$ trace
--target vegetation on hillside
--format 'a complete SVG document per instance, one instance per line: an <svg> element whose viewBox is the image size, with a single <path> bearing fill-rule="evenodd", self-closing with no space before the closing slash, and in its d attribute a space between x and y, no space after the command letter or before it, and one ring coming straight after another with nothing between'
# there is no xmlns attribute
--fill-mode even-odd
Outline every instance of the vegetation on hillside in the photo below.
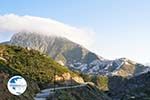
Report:
<svg viewBox="0 0 150 100"><path fill-rule="evenodd" d="M0 45L0 56L3 60L4 59L2 64L5 65L6 65L18 72L22 74L20 75L26 75L24 76L29 77L40 84L46 83L50 83L53 81L54 75L54 71L56 75L62 75L64 73L69 73L74 76L75 74L67 69L68 68L64 67L57 63L48 56L39 52L35 50L30 50L23 48L15 46L10 46Z"/></svg>
<svg viewBox="0 0 150 100"><path fill-rule="evenodd" d="M22 77L22 74L13 69L6 65L0 60L0 98L1 96L0 100L33 100L33 98L35 94L36 93L40 91L39 87L37 83L31 79L26 77L27 76L23 76L26 80L28 85L27 89L23 95L19 96L15 96L10 93L7 88L7 83L10 78L11 77L15 75L21 75Z"/></svg>
<svg viewBox="0 0 150 100"><path fill-rule="evenodd" d="M16 46L0 45L0 95L2 99L0 100L33 100L34 94L40 91L41 86L43 86L50 83L53 83L54 79L54 73L57 75L61 75L64 73L71 73L69 74L73 76L77 76L76 74L70 71L65 67L57 63L48 56L39 52L35 50L31 50L27 48L23 48ZM9 93L7 89L7 85L8 79L15 75L19 75L23 76L26 80L28 85L28 88L24 94L20 96L14 96ZM40 85L40 89L39 87ZM3 95L5 96L2 96Z"/></svg>

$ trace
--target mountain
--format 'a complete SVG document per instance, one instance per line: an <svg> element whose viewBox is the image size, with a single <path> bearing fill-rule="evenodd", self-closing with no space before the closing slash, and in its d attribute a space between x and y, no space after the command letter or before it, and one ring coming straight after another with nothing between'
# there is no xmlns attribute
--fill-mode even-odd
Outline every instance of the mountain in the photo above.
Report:
<svg viewBox="0 0 150 100"><path fill-rule="evenodd" d="M83 73L94 74L112 75L116 75L126 77L133 76L138 74L150 68L148 67L143 65L132 61L126 58L122 58L113 60L108 60L104 58L99 56L80 45L73 42L65 38L56 36L51 36L43 35L39 33L33 33L21 32L13 35L9 43L11 45L15 45L34 49L46 54L50 55L53 59L62 65L69 67L69 69L81 72Z"/></svg>

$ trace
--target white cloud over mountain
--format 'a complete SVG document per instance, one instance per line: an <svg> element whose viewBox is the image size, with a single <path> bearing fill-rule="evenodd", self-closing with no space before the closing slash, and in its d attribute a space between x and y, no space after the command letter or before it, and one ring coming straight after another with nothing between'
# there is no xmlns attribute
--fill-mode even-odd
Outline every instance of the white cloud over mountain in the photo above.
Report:
<svg viewBox="0 0 150 100"><path fill-rule="evenodd" d="M29 32L33 32L40 33L46 35L54 35L68 38L69 39L82 45L83 45L88 48L92 44L94 39L92 38L94 33L93 31L82 29L65 24L51 19L49 18L44 18L32 16L24 15L26 16L21 16L13 14L8 14L6 15L1 15L0 18L0 34L6 34L11 32L13 33L25 31Z"/></svg>

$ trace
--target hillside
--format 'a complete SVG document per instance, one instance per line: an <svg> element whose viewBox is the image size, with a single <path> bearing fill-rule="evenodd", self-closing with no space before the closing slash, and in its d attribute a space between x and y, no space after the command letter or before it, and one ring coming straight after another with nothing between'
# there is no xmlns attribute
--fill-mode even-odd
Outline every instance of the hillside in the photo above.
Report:
<svg viewBox="0 0 150 100"><path fill-rule="evenodd" d="M120 77L110 77L108 83L109 90L108 94L110 97L115 99L115 100L119 99L118 100L122 99L123 100L150 100L150 84L149 86L150 82L150 72L146 73L145 73L129 79L124 78Z"/></svg>
<svg viewBox="0 0 150 100"><path fill-rule="evenodd" d="M39 92L40 90L40 89L37 83L31 79L27 77L23 76L26 80L28 82L28 86L26 91L23 95L19 96L15 96L10 93L7 88L7 83L10 77L16 75L22 75L22 74L9 67L2 63L4 62L0 61L0 98L1 96L0 100L33 100L35 93Z"/></svg>
<svg viewBox="0 0 150 100"><path fill-rule="evenodd" d="M150 100L150 72L146 72L148 73L141 74L137 76L130 78L126 78L119 76L110 76L96 75L98 76L92 75L83 75L83 74L81 75L85 81L90 81L96 84L97 86L100 90L105 92L108 96L114 100Z"/></svg>
<svg viewBox="0 0 150 100"><path fill-rule="evenodd" d="M48 83L53 81L54 73L53 75L54 71L56 75L60 76L65 73L71 73L69 74L73 77L77 76L77 75L70 71L66 67L62 66L61 65L57 63L48 56L39 52L35 50L30 50L26 48L26 49L20 47L14 46L10 46L0 45L0 53L1 61L2 59L5 63L4 64L9 66L13 69L14 69L19 72L23 74L21 75L27 75L25 76L30 77L34 80L41 84L44 83Z"/></svg>
<svg viewBox="0 0 150 100"><path fill-rule="evenodd" d="M82 78L80 77L76 74L68 70L66 67L62 66L51 59L49 56L42 54L39 52L35 50L30 50L23 48L15 46L1 45L0 46L0 74L1 90L0 95L4 95L2 94L8 95L3 97L7 97L2 100L8 99L9 100L9 97L11 98L10 93L8 92L6 87L8 79L12 76L15 75L20 75L24 77L25 77L26 80L30 80L28 81L27 81L29 85L29 90L25 91L28 93L26 93L22 96L20 98L27 100L24 98L31 99L39 90L39 88L43 88L47 86L45 85L52 84L54 81L54 73L56 74L55 77L55 81L61 81L61 83L62 83L71 79L66 79L64 75L65 75L65 73L69 74L71 78L72 79L74 80L74 84L78 82L83 82ZM57 77L61 77L63 78L62 80L58 80ZM24 97L23 97L24 95L26 96ZM34 89L31 88L36 88ZM14 99L16 100L15 97ZM27 97L28 96L30 97Z"/></svg>

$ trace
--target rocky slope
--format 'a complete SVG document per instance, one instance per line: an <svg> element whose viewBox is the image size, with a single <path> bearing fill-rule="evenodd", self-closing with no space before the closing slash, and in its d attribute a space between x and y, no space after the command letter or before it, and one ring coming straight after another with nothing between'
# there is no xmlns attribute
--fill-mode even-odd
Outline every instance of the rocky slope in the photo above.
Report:
<svg viewBox="0 0 150 100"><path fill-rule="evenodd" d="M143 65L132 61L128 59L124 58L117 59L113 60L108 60L103 58L88 50L80 45L73 42L67 39L62 37L50 36L43 35L35 33L21 33L21 32L14 35L13 36L10 41L9 44L14 45L18 45L23 47L27 47L28 49L32 48L33 49L38 50L43 53L46 53L51 56L51 57L62 65L68 66L71 70L75 70L81 72L91 74L96 74L111 75L116 75L126 77L133 76L140 73L144 72L150 68L148 67Z"/></svg>

